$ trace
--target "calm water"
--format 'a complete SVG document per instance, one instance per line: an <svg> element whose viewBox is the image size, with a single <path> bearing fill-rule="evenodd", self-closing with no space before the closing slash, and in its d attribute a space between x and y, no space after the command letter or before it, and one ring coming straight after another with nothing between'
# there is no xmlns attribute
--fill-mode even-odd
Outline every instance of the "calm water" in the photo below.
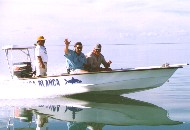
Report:
<svg viewBox="0 0 190 130"><path fill-rule="evenodd" d="M17 128L28 128L39 129L38 124L40 127L40 119L44 122L48 120L48 123L41 125L41 129L47 129L51 130L66 129L75 130L93 127L92 129L115 130L140 130L144 129L149 130L155 129L164 130L180 130L188 130L190 127L190 87L189 74L190 70L189 66L185 66L184 68L178 69L168 82L166 82L163 86L150 90L118 96L98 95L83 95L67 97L62 97L46 99L30 99L0 100L1 108L0 106L1 114L0 122L2 130L6 128L8 120L10 119L10 124L14 123L14 127L9 125L10 129ZM114 45L104 44L102 52L107 59L111 59L113 61L112 68L124 68L142 66L160 65L166 62L171 63L187 63L189 59L187 44L150 44ZM63 45L49 46L47 45L49 56L49 65L48 74L58 74L63 72L65 68L65 59L63 56ZM2 80L10 73L3 71L7 69L5 57L1 51L1 57L3 62L1 62L2 74ZM84 45L84 53L90 51L93 46L89 45ZM28 118L23 121L25 116Z"/></svg>
<svg viewBox="0 0 190 130"><path fill-rule="evenodd" d="M184 1L180 3L173 4L169 1L158 3L149 1L149 2L143 0L139 1L102 1L95 0L94 2L87 0L75 1L57 0L53 1L49 0L16 0L0 0L0 26L1 30L0 35L0 46L8 44L33 45L39 35L43 35L46 39L46 45L49 57L48 68L48 74L53 75L65 72L65 60L63 51L64 39L68 38L72 41L70 48L73 48L73 44L77 41L81 41L84 45L83 52L86 53L92 50L93 46L98 42L103 45L102 52L107 60L111 60L113 62L111 66L114 69L161 65L164 63L177 64L190 63L189 43L190 39L189 28L189 13L188 1ZM11 130L16 129L33 130L31 129L42 130L83 130L87 129L102 130L190 130L190 66L185 66L184 68L178 69L170 79L163 86L150 90L118 96L98 95L84 95L39 99L35 98L31 99L0 99L0 130ZM1 82L10 77L4 52L0 50L0 86L7 85ZM21 56L16 56L16 60L20 60ZM10 90L9 94L14 93ZM24 92L16 92L21 94ZM11 84L16 87L16 84Z"/></svg>

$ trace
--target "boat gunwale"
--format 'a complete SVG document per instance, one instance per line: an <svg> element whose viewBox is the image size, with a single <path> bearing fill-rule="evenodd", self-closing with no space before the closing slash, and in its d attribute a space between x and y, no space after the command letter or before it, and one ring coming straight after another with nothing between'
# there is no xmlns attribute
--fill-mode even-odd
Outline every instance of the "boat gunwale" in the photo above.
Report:
<svg viewBox="0 0 190 130"><path fill-rule="evenodd" d="M111 71L106 71L92 72L85 73L71 74L64 73L60 75L53 75L47 76L37 77L23 78L19 78L19 80L23 80L34 79L38 79L42 78L43 80L43 78L56 77L69 76L82 75L91 74L106 73L110 73L125 72L140 71L153 70L168 69L173 69L184 68L181 66L175 66L171 67L163 67L149 68L144 68L134 69L136 68L132 69L114 69Z"/></svg>

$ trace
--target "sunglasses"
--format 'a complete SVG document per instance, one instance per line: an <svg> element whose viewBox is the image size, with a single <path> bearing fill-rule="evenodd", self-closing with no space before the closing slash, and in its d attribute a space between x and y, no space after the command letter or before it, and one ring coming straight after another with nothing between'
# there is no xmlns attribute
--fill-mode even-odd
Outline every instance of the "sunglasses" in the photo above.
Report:
<svg viewBox="0 0 190 130"><path fill-rule="evenodd" d="M82 50L82 47L75 47L78 49Z"/></svg>
<svg viewBox="0 0 190 130"><path fill-rule="evenodd" d="M45 40L38 40L37 42L45 43Z"/></svg>
<svg viewBox="0 0 190 130"><path fill-rule="evenodd" d="M96 52L101 52L101 49L96 49L95 48Z"/></svg>

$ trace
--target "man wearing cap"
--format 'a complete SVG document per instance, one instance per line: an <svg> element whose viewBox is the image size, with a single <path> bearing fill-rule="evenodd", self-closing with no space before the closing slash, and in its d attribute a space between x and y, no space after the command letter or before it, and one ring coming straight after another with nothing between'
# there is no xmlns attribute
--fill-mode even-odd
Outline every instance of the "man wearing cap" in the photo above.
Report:
<svg viewBox="0 0 190 130"><path fill-rule="evenodd" d="M47 51L44 45L45 44L45 40L43 36L39 36L37 39L36 47L35 50L36 66L36 76L39 77L43 76L47 76L47 66L48 58Z"/></svg>
<svg viewBox="0 0 190 130"><path fill-rule="evenodd" d="M64 56L66 57L66 65L68 72L69 73L73 73L71 74L76 73L74 74L79 73L84 73L89 72L85 70L87 66L87 60L85 56L82 52L82 47L83 47L81 42L79 42L75 43L74 48L74 50L70 50L69 47L70 41L69 43L68 39L64 39L66 40L64 41L66 46L65 46L64 50L65 54Z"/></svg>
<svg viewBox="0 0 190 130"><path fill-rule="evenodd" d="M86 54L87 60L87 65L88 63L90 67L90 71L111 71L110 64L113 62L109 61L107 62L104 57L101 53L101 48L102 48L101 44L97 44L94 48L92 52L88 52L90 53ZM103 64L105 68L101 68L100 65Z"/></svg>

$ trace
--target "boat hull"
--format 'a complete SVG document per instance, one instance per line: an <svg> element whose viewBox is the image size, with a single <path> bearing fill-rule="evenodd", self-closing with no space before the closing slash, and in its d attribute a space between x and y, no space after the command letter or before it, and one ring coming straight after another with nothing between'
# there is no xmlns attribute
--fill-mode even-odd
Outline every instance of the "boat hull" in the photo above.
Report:
<svg viewBox="0 0 190 130"><path fill-rule="evenodd" d="M51 76L40 78L30 78L20 79L8 81L9 85L4 87L1 92L3 96L4 95L11 90L13 95L17 94L13 92L17 92L18 94L17 96L31 97L35 96L44 97L55 96L66 95L70 95L74 94L91 92L94 93L102 93L113 94L117 95L120 94L133 92L140 91L153 88L158 87L164 84L173 74L179 67L171 67L167 68L159 68L143 69L121 70L116 70L108 72L91 73L79 74L73 74L71 75L67 74L56 76Z"/></svg>
<svg viewBox="0 0 190 130"><path fill-rule="evenodd" d="M146 70L145 71L143 70L131 71L123 73L118 73L113 75L109 74L111 75L108 77L104 75L100 76L104 79L102 80L108 80L112 82L110 82L100 84L96 84L91 86L87 86L90 91L91 92L93 91L94 93L98 91L99 94L99 91L103 93L114 94L118 95L119 94L129 93L134 92L151 89L154 88L162 86L164 83L168 81L168 80L173 74L177 69L178 68L175 68L171 69L164 69ZM111 81L111 79L115 79L113 80Z"/></svg>

